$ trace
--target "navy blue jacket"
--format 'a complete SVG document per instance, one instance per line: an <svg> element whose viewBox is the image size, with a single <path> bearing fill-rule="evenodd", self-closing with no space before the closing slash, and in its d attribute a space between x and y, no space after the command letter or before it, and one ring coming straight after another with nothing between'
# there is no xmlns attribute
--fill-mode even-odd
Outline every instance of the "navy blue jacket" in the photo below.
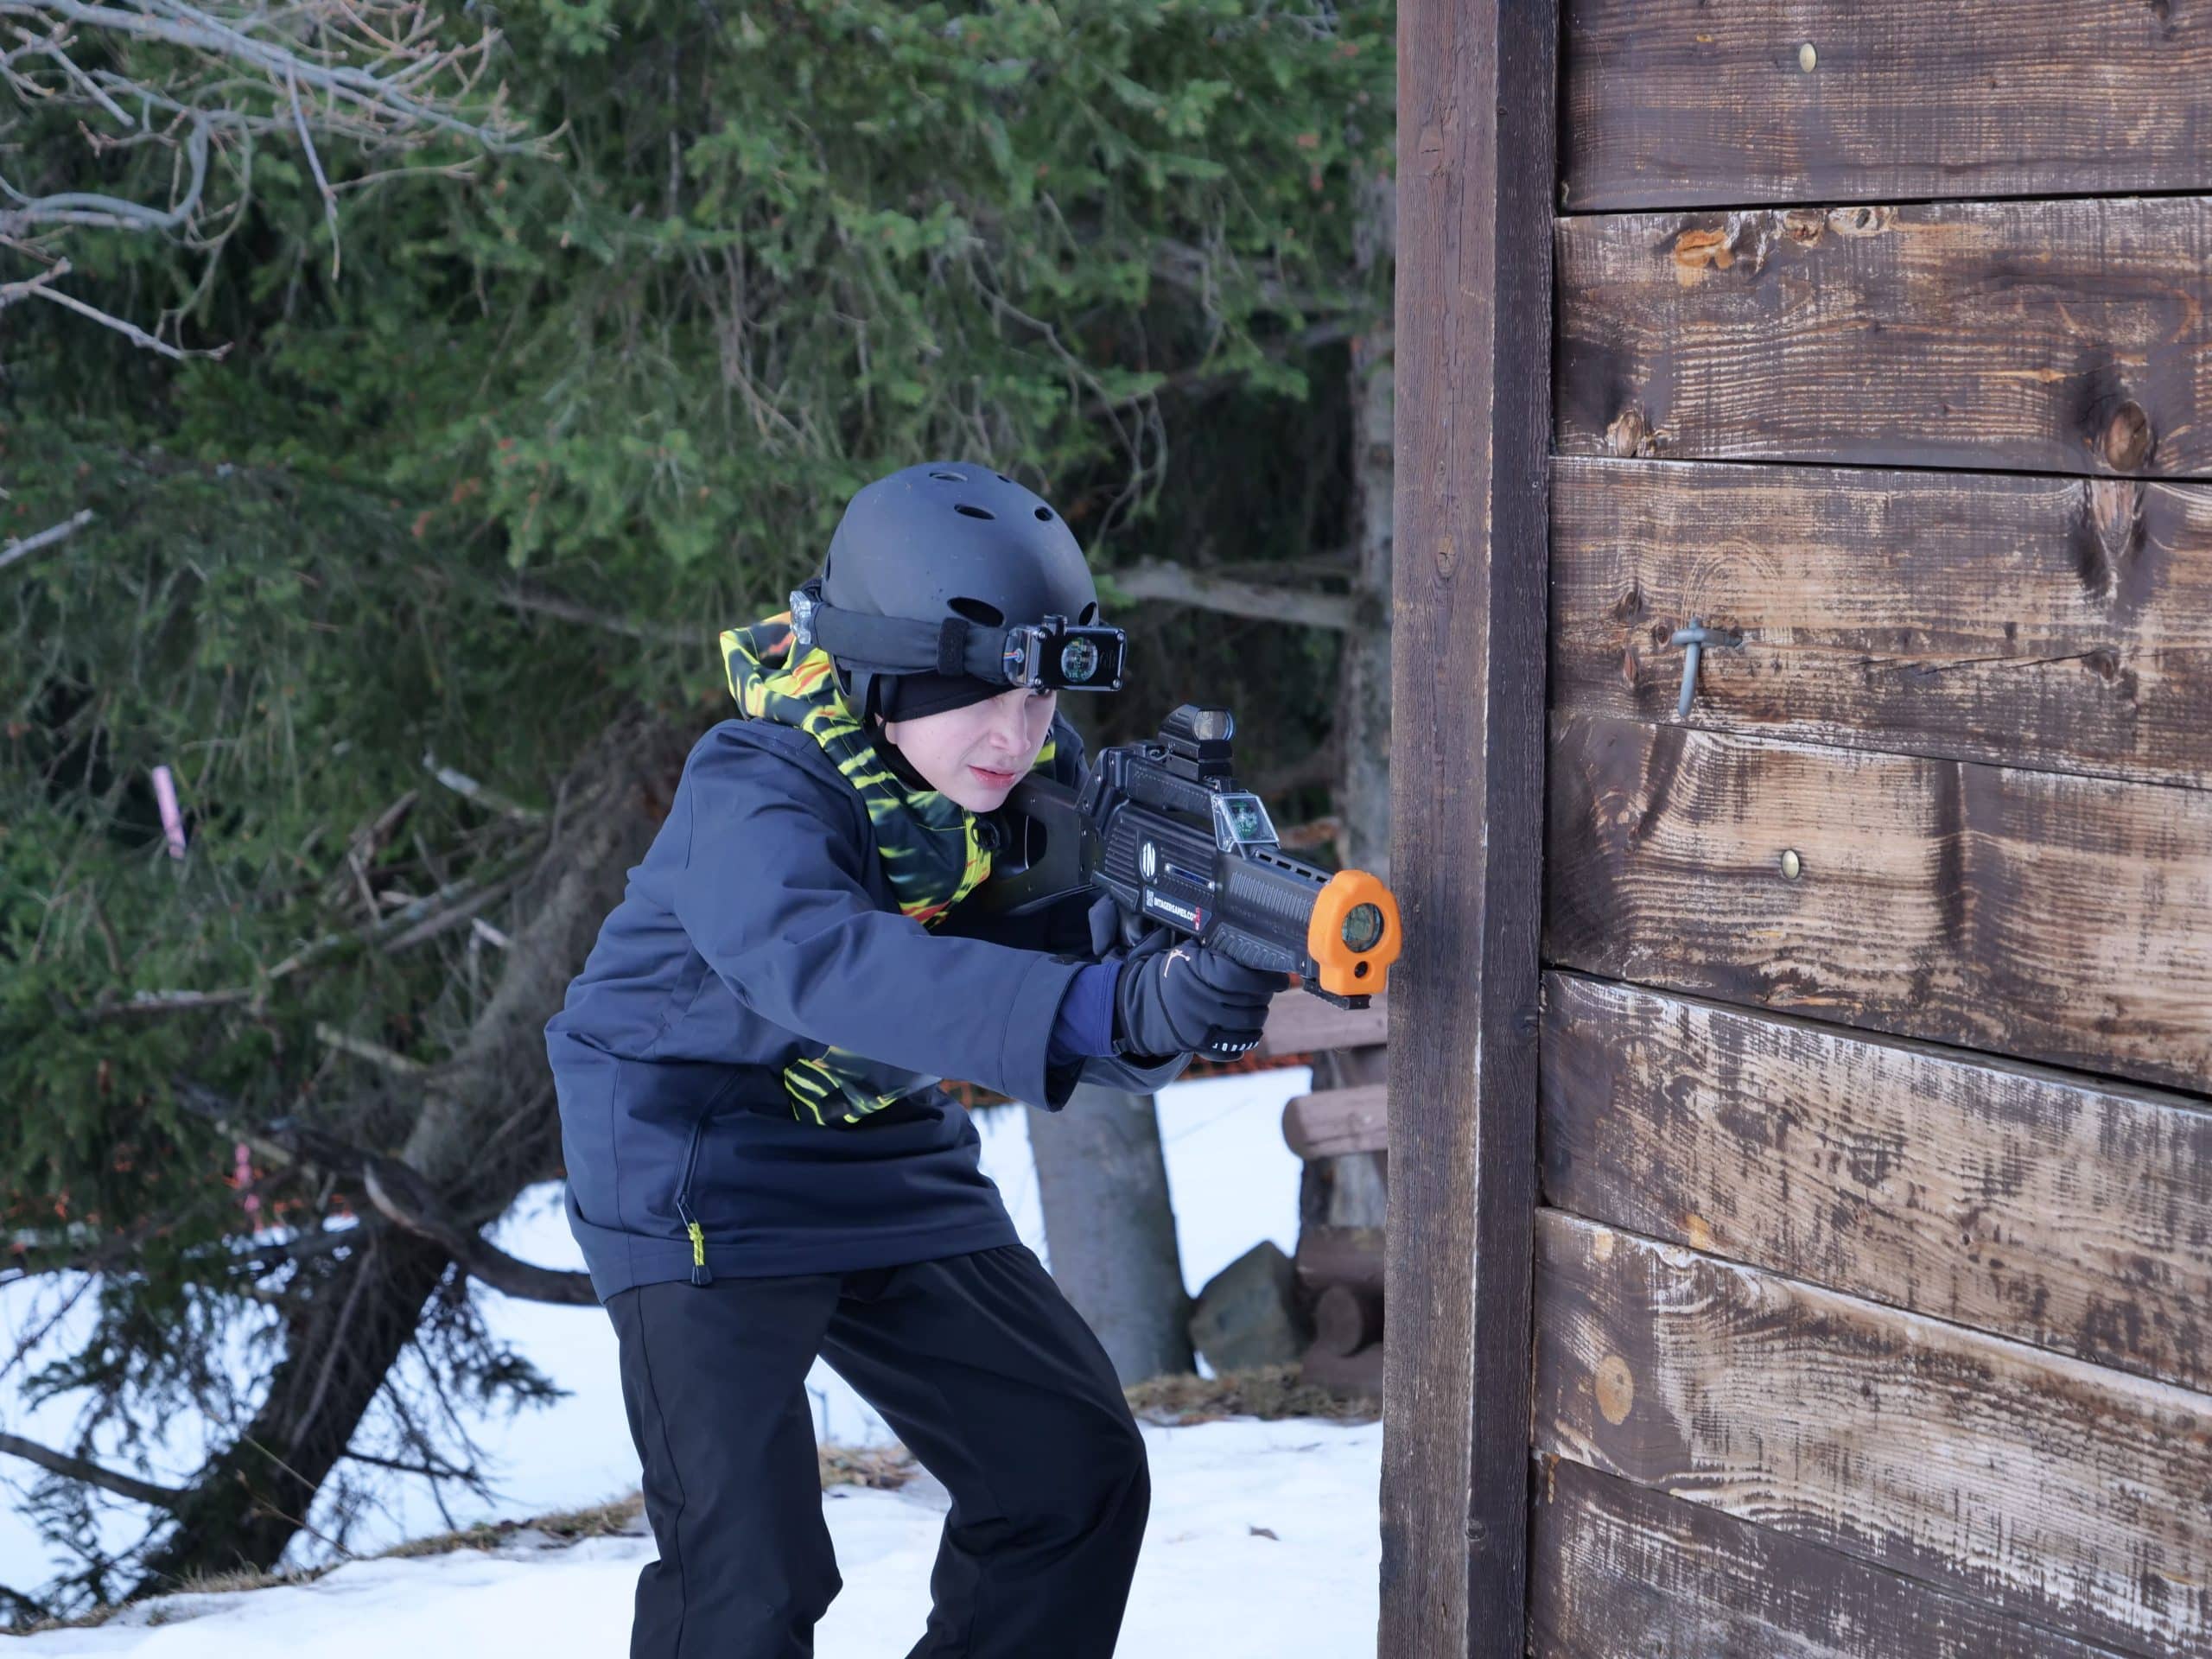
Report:
<svg viewBox="0 0 2212 1659"><path fill-rule="evenodd" d="M689 755L671 810L544 1033L561 1111L570 1222L601 1300L633 1284L719 1274L763 1276L852 1270L932 1259L1018 1241L995 1185L979 1171L977 1132L938 1079L961 1078L1045 1109L1059 1109L1078 1080L1151 1093L1185 1069L1187 1053L1150 1069L1105 1057L1048 1065L1048 1042L1063 995L1092 956L1082 898L1038 918L976 918L957 905L930 929L901 913L882 868L866 806L812 737L774 721L729 719L707 732ZM797 1118L779 1073L793 1058L818 1057L832 1045L898 1068L912 1090L856 1125L826 1127ZM1082 740L1057 715L1052 777L1077 785L1084 772ZM683 1216L696 1217L705 1237L705 1273L697 1274Z"/></svg>

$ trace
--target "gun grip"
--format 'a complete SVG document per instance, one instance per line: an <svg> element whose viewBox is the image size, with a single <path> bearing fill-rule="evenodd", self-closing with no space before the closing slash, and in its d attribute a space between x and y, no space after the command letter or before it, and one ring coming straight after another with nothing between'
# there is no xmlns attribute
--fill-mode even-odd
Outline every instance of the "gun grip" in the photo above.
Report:
<svg viewBox="0 0 2212 1659"><path fill-rule="evenodd" d="M1112 894L1101 894L1093 902L1087 912L1092 957L1102 960L1119 941L1119 908Z"/></svg>

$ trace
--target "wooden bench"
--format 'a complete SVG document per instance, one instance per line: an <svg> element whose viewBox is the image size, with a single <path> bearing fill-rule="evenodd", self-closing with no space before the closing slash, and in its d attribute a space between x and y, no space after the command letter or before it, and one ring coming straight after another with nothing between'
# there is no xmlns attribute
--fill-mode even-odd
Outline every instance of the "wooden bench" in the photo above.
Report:
<svg viewBox="0 0 2212 1659"><path fill-rule="evenodd" d="M1317 1333L1302 1363L1301 1380L1341 1395L1382 1395L1383 1351L1383 1225L1387 1200L1387 1122L1385 1079L1388 996L1378 998L1366 1010L1344 1010L1298 990L1277 997L1255 1055L1267 1061L1303 1056L1312 1063L1317 1089L1287 1102L1282 1117L1285 1141L1304 1162L1300 1196L1300 1234L1294 1260L1301 1311Z"/></svg>

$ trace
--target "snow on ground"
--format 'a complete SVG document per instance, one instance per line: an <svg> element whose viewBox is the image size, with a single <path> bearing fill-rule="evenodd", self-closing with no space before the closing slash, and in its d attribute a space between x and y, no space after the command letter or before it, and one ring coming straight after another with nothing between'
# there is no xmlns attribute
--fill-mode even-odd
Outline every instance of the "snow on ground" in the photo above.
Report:
<svg viewBox="0 0 2212 1659"><path fill-rule="evenodd" d="M1296 1423L1150 1430L1156 1486L1189 1478L1190 1490L1157 1492L1126 1654L1200 1650L1135 1644L1147 1598L1180 1605L1179 1572L1225 1608L1236 1584L1239 1632L1265 1629L1269 1608L1336 1601L1301 1594L1340 1574L1366 1626L1357 1643L1211 1645L1214 1654L1371 1652L1376 1481L1380 1433ZM601 1313L513 1300L487 1290L482 1299L488 1325L569 1393L552 1404L474 1426L491 1455L493 1502L448 1498L455 1524L583 1507L635 1491L639 1477L622 1408L612 1327ZM1262 1237L1294 1248L1299 1164L1281 1139L1281 1105L1310 1086L1310 1071L1300 1067L1178 1083L1160 1093L1158 1106L1185 1281L1192 1291ZM569 1581L601 1572L629 1583L639 1558L603 1541L554 1556L572 1572L471 1556L454 1565L356 1563L306 1589L258 1594L321 1610L318 1643L329 1649L343 1598L397 1571L410 1573L404 1618L483 1574L485 1606L518 1597L534 1607L588 1592ZM849 1588L824 1629L823 1657L861 1649L834 1646L833 1626L904 1617L902 1594L923 1606L936 1519L918 1523L912 1497L852 1491L830 1504L842 1563L849 1541L858 1563L883 1556L881 1573L843 1568ZM985 1172L998 1184L1021 1238L1049 1262L1023 1107L980 1115ZM17 1508L35 1471L0 1458L0 1582L32 1589L59 1567ZM551 1184L528 1192L493 1234L504 1249L549 1267L582 1267ZM446 1527L423 1482L395 1476L351 1541L365 1554ZM879 1418L824 1364L809 1379L820 1437L854 1444L891 1438ZM67 1444L79 1402L67 1398L31 1411L20 1402L21 1372L0 1381L0 1428L51 1444ZM55 1287L34 1281L0 1289L0 1356L53 1310ZM171 1424L154 1478L174 1483L188 1475L204 1449L198 1424ZM138 1535L140 1510L115 1503L107 1540L118 1548ZM1195 1541L1241 1535L1246 1509L1249 1524L1273 1527L1283 1545L1256 1536L1225 1554ZM1325 1561L1293 1547L1293 1533L1319 1526L1326 1533ZM285 1564L320 1565L330 1554L302 1534ZM1267 1447L1309 1442L1325 1449L1309 1457L1260 1455ZM81 1310L62 1320L46 1351L82 1325ZM378 1642L391 1646L394 1611L379 1608ZM245 1613L175 1627L177 1640ZM112 1647L45 1648L45 1653L140 1651ZM626 1621L626 1602L618 1595L603 1616ZM145 1647L148 1653L198 1653L188 1644ZM1281 1600L1260 1593L1281 1572ZM598 1616L575 1606L576 1631ZM1294 1522L1287 1531L1254 1504Z"/></svg>
<svg viewBox="0 0 2212 1659"><path fill-rule="evenodd" d="M1293 1420L1146 1429L1155 1497L1117 1652L1122 1659L1343 1659L1374 1652L1378 1542L1376 1481L1382 1429ZM478 1659L486 1653L528 1653L535 1659L582 1659L626 1651L635 1576L653 1553L649 1538L588 1539L564 1550L512 1544L499 1553L355 1562L305 1586L149 1601L98 1629L55 1631L22 1641L25 1659L82 1655L155 1659L233 1659L239 1652L313 1651L318 1659ZM943 1500L841 1487L824 1500L844 1589L817 1630L817 1659L876 1659L904 1650L923 1630Z"/></svg>

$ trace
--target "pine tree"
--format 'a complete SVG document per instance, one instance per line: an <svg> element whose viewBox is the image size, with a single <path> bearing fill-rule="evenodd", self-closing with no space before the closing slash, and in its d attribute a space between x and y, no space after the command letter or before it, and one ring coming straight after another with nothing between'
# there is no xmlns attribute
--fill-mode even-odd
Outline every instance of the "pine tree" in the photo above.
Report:
<svg viewBox="0 0 2212 1659"><path fill-rule="evenodd" d="M44 1452L41 1515L83 1565L24 1604L63 1610L217 1566L273 1564L303 1524L333 1541L387 1464L474 1478L456 1395L529 1398L548 1385L485 1338L472 1286L577 1300L575 1282L497 1257L476 1235L560 1159L539 1032L657 822L690 741L727 712L710 642L727 620L779 608L860 483L919 456L987 454L1061 504L1096 560L1271 563L1338 532L1344 343L1388 309L1387 273L1362 272L1351 250L1352 176L1389 166L1392 19L1386 7L1155 0L1013 5L577 0L509 16L490 71L545 153L438 140L388 180L370 152L263 150L219 247L111 228L73 231L73 293L124 320L171 310L179 361L58 306L12 308L0 404L7 533L73 527L0 569L6 753L0 793L0 1193L16 1274L98 1297L94 1332L29 1391L92 1390L77 1436ZM1271 702L1250 757L1262 772L1326 730L1334 645L1287 630L1150 613L1127 619L1152 668L1144 708L1096 712L1108 740L1196 691ZM115 185L116 160L53 125L24 153L43 193ZM162 1471L137 1427L191 1409L218 1431L202 1469ZM137 1482L146 1536L118 1556L97 1548L92 1504ZM173 857L153 777L173 779L188 850ZM226 1344L260 1356L261 1391L233 1398Z"/></svg>

